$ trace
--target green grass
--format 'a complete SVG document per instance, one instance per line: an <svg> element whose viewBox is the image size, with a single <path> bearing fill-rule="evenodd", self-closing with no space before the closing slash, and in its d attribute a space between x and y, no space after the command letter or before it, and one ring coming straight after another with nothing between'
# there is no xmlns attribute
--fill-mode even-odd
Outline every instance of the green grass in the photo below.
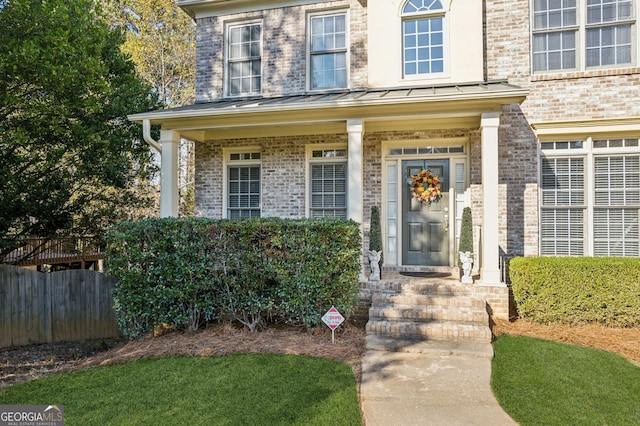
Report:
<svg viewBox="0 0 640 426"><path fill-rule="evenodd" d="M62 374L10 387L0 393L0 404L64 404L65 425L197 425L362 425L354 375L348 365L332 360L302 356L270 354L235 354L222 357L184 357L145 359L127 363Z"/></svg>
<svg viewBox="0 0 640 426"><path fill-rule="evenodd" d="M492 366L492 388L500 404L511 417L523 426L536 425L640 425L640 368L615 354L595 349L525 337L502 335L494 343L495 355Z"/></svg>

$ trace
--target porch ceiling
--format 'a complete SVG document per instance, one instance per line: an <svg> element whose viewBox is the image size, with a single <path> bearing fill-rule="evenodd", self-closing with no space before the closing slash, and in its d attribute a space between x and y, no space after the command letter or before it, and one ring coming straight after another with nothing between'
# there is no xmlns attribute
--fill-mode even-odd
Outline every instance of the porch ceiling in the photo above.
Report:
<svg viewBox="0 0 640 426"><path fill-rule="evenodd" d="M225 100L130 115L128 119L138 122L149 120L151 124L160 124L164 130L175 130L185 137L196 141L261 136L276 136L333 133L345 132L345 119L364 119L365 131L400 130L434 128L478 128L482 112L498 111L502 104L522 103L529 91L502 81L449 86L444 86L346 91L327 93L261 98Z"/></svg>

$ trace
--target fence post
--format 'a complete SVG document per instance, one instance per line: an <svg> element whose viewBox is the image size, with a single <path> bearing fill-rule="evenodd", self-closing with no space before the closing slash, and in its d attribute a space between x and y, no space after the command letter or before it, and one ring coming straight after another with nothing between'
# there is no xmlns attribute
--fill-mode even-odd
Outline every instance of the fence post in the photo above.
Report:
<svg viewBox="0 0 640 426"><path fill-rule="evenodd" d="M41 273L41 279L42 285L44 286L43 309L43 324L45 335L45 339L46 343L53 343L53 330L52 295L52 273Z"/></svg>

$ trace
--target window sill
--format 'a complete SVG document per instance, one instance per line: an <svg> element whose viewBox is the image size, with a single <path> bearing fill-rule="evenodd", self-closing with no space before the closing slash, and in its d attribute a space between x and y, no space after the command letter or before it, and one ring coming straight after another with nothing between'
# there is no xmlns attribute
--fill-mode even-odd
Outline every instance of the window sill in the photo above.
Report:
<svg viewBox="0 0 640 426"><path fill-rule="evenodd" d="M605 77L627 75L640 74L640 67L624 67L626 68L602 69L598 69L582 71L555 72L536 74L531 74L531 82L577 79L584 78Z"/></svg>

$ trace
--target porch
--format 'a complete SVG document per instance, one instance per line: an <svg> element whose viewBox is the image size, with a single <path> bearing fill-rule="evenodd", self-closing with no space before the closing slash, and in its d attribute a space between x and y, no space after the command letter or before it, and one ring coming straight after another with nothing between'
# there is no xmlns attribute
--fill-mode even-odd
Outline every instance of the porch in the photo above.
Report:
<svg viewBox="0 0 640 426"><path fill-rule="evenodd" d="M181 136L196 141L196 214L212 217L233 217L236 200L247 198L244 214L252 216L317 217L337 213L361 224L366 249L368 218L371 207L380 207L385 265L401 268L411 265L433 266L456 265L459 214L464 206L472 206L476 223L485 231L482 236L474 235L477 271L482 287L497 287L497 293L509 293L500 274L499 247L505 239L497 198L500 193L498 141L502 106L523 102L527 91L502 81L444 86L386 89L345 90L334 93L301 95L213 102L167 110L131 115L131 119L142 123L147 141L162 152L161 216L177 216L177 152ZM431 168L443 179L443 200L428 211L418 209L407 194L406 175L426 167ZM159 142L151 140L149 130L151 124L162 126ZM335 200L333 205L316 207L314 197ZM241 194L233 192L243 185L251 189ZM430 257L429 249L438 246L438 255ZM239 185L230 176L243 176ZM323 169L332 171L330 176L320 173Z"/></svg>

